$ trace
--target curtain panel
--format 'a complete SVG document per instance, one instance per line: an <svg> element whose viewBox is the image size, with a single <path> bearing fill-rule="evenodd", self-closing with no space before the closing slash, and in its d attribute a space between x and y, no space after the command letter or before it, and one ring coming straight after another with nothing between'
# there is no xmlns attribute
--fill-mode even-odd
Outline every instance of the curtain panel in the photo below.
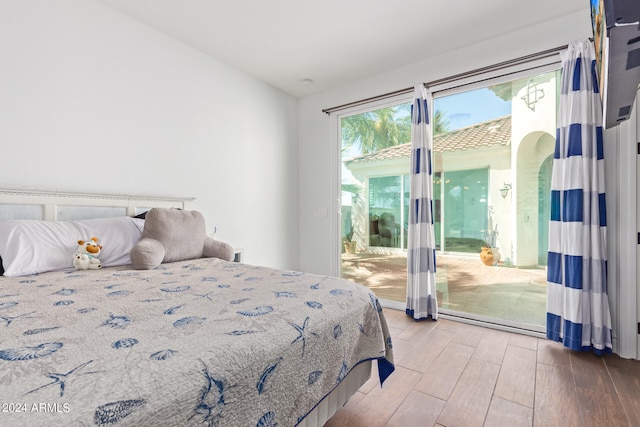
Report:
<svg viewBox="0 0 640 427"><path fill-rule="evenodd" d="M407 303L406 314L417 320L429 318L437 319L435 238L434 234L432 156L433 147L429 111L431 96L423 85L415 85L412 109L412 126L409 215L408 231L407 274Z"/></svg>
<svg viewBox="0 0 640 427"><path fill-rule="evenodd" d="M602 117L602 106L597 79L594 49L591 41L585 40L571 43L562 57L562 71L557 132L552 174L547 281L547 337L573 350L585 351L591 350L598 354L612 352L612 334L607 289L607 269L606 218Z"/></svg>

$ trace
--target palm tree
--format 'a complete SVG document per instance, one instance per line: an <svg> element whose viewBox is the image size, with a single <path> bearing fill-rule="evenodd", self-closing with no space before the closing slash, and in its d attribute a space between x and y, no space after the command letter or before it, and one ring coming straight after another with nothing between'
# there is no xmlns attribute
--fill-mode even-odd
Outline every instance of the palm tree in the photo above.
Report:
<svg viewBox="0 0 640 427"><path fill-rule="evenodd" d="M410 141L411 129L410 104L405 104L399 106L382 108L377 110L348 117L342 120L342 141L343 149L347 149L356 146L362 154L367 154L375 152L379 150Z"/></svg>
<svg viewBox="0 0 640 427"><path fill-rule="evenodd" d="M397 106L384 108L344 118L342 122L342 142L343 152L355 147L363 154L370 154L389 147L410 142L411 138L411 119L410 104L404 104ZM439 110L434 113L434 134L446 132L449 126L449 121L444 118L444 113Z"/></svg>
<svg viewBox="0 0 640 427"><path fill-rule="evenodd" d="M433 134L436 135L448 132L450 126L450 122L445 116L445 112L441 110L436 110L433 117Z"/></svg>

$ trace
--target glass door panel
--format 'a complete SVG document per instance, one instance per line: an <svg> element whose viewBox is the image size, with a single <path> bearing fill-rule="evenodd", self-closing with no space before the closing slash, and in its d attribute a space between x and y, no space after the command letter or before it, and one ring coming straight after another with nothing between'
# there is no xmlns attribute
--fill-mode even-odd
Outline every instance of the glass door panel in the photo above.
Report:
<svg viewBox="0 0 640 427"><path fill-rule="evenodd" d="M435 94L434 107L437 133L434 137L434 162L436 169L434 184L437 255L438 304L442 313L477 319L540 331L544 329L546 310L546 261L551 164L555 140L558 71L547 73L477 89L448 94Z"/></svg>
<svg viewBox="0 0 640 427"><path fill-rule="evenodd" d="M406 249L409 187L408 180L411 129L410 102L340 118L341 152L341 187L342 193L341 250L340 275L370 287L380 299L401 302L406 301Z"/></svg>

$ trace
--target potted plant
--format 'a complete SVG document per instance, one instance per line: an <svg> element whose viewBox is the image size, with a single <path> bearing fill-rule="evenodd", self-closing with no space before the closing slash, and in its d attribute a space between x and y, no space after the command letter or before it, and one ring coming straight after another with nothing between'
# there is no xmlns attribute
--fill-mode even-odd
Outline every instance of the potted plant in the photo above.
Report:
<svg viewBox="0 0 640 427"><path fill-rule="evenodd" d="M485 265L492 266L497 265L501 258L499 250L497 247L498 227L497 223L494 227L492 216L493 212L493 208L489 207L489 217L487 230L484 230L484 245L481 249L480 258Z"/></svg>

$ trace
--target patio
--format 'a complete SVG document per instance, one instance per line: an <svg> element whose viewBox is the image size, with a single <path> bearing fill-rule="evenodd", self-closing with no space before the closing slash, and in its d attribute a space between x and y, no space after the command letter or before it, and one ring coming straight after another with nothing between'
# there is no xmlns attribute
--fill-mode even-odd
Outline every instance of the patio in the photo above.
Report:
<svg viewBox="0 0 640 427"><path fill-rule="evenodd" d="M470 257L447 255L438 255L436 281L439 310L461 312L544 328L546 316L546 270L539 268L526 269L503 266L485 266L478 257ZM380 298L404 303L406 299L406 255L358 253L356 254L342 254L342 277L349 279L367 286Z"/></svg>

